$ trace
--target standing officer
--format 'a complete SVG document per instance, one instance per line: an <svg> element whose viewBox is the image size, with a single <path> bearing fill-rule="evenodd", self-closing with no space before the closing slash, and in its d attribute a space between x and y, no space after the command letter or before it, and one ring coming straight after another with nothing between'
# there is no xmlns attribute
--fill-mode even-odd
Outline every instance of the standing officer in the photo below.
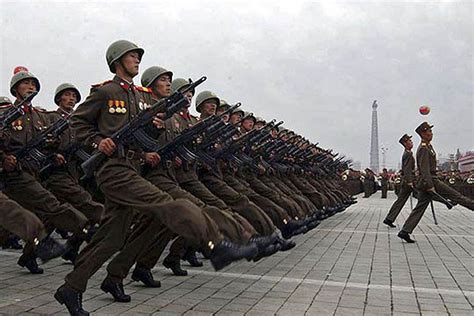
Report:
<svg viewBox="0 0 474 316"><path fill-rule="evenodd" d="M413 191L414 172L415 164L415 159L412 152L413 144L412 139L411 141L412 136L405 134L399 139L399 143L405 148L402 158L402 163L401 180L400 191L397 199L393 204L383 222L390 227L396 227L393 223Z"/></svg>
<svg viewBox="0 0 474 316"><path fill-rule="evenodd" d="M187 200L175 200L142 177L139 170L142 160L149 164L160 159L156 153L144 153L142 149L132 144L119 145L110 137L136 116L144 104L151 104L149 93L145 89L136 87L133 83L133 78L139 73L139 66L144 50L128 40L120 40L111 44L107 50L106 57L110 71L116 75L113 79L93 87L86 101L80 105L71 118L71 127L78 141L98 150L109 157L96 172L95 176L99 187L105 195L106 207L101 225L89 244L81 252L75 262L74 270L66 276L65 283L55 292L55 297L58 302L66 305L72 315L90 315L82 307L82 294L86 289L88 280L112 255L123 247L135 212L159 221L174 233L182 236L208 254L215 268L220 269L234 261L250 255L249 251L253 252L255 248L249 249L240 247L224 240L215 223L197 207ZM143 234L137 236L133 241L129 240L122 251L126 251L135 258L152 235L145 229ZM123 295L123 286L119 280L108 278L101 285L103 291Z"/></svg>

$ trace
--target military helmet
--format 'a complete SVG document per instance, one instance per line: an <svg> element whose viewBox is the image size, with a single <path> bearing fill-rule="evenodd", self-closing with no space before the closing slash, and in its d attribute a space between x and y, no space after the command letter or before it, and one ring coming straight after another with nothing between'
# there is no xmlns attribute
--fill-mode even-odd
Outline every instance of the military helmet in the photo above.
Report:
<svg viewBox="0 0 474 316"><path fill-rule="evenodd" d="M10 91L13 96L17 96L15 94L16 85L21 81L27 79L32 79L35 81L37 90L39 93L40 89L40 83L38 79L35 75L28 71L21 71L15 74L14 74L11 80L10 85Z"/></svg>
<svg viewBox="0 0 474 316"><path fill-rule="evenodd" d="M260 117L256 117L256 122L254 123L259 123L266 124L266 123L265 119L264 119Z"/></svg>
<svg viewBox="0 0 474 316"><path fill-rule="evenodd" d="M237 108L233 110L230 115L237 114L235 113L240 113L242 117L246 114L245 113L242 109L239 108Z"/></svg>
<svg viewBox="0 0 474 316"><path fill-rule="evenodd" d="M190 80L191 79L187 80L183 78L177 78L173 80L171 84L172 93L173 93L182 89L184 89L191 84L192 81ZM194 96L195 91L194 88L192 91L192 92Z"/></svg>
<svg viewBox="0 0 474 316"><path fill-rule="evenodd" d="M285 128L280 128L279 131L278 135L280 136L288 132L289 130Z"/></svg>
<svg viewBox="0 0 474 316"><path fill-rule="evenodd" d="M56 105L59 105L59 99L62 93L63 92L67 90L72 90L76 92L77 96L77 103L79 103L81 99L81 96L79 91L73 84L69 83L63 83L57 87L55 92L54 101Z"/></svg>
<svg viewBox="0 0 474 316"><path fill-rule="evenodd" d="M220 103L220 100L213 92L209 91L203 91L199 93L196 98L196 111L200 113L201 112L200 109L201 105L207 101L212 100L213 100L217 101L217 105L221 104Z"/></svg>
<svg viewBox="0 0 474 316"><path fill-rule="evenodd" d="M230 108L230 104L225 100L224 99L220 99L220 102L218 106L219 109L223 109L225 111L229 109Z"/></svg>
<svg viewBox="0 0 474 316"><path fill-rule="evenodd" d="M167 74L169 75L172 80L173 73L170 71L162 67L158 66L153 66L145 70L141 77L141 82L142 86L146 87L150 87L156 79L162 75Z"/></svg>
<svg viewBox="0 0 474 316"><path fill-rule="evenodd" d="M4 96L0 96L0 106L2 105L13 104L11 100L8 97Z"/></svg>
<svg viewBox="0 0 474 316"><path fill-rule="evenodd" d="M255 123L256 123L256 119L254 115L252 114L254 113L249 112L245 112L243 116L243 119L242 120L248 119L252 119L254 122Z"/></svg>
<svg viewBox="0 0 474 316"><path fill-rule="evenodd" d="M119 60L123 56L127 53L133 51L137 51L139 54L141 59L144 53L144 50L133 43L127 40L119 40L112 43L108 48L106 52L106 57L107 63L111 72L115 74L115 69L114 62Z"/></svg>

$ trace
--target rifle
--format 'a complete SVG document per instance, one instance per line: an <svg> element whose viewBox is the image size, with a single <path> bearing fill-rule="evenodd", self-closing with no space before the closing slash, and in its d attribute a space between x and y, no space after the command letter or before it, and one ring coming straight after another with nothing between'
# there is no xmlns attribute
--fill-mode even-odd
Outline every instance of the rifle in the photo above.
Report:
<svg viewBox="0 0 474 316"><path fill-rule="evenodd" d="M218 115L213 115L205 119L200 121L191 127L186 129L179 135L169 143L163 146L158 145L151 151L157 152L162 158L167 156L171 156L173 153L177 153L182 159L187 161L192 160L200 160L200 155L188 149L185 145L192 142L200 135L205 132L211 127L222 121L221 118L225 115L238 108L241 104L237 104L222 113Z"/></svg>
<svg viewBox="0 0 474 316"><path fill-rule="evenodd" d="M45 155L39 150L52 139L58 139L61 134L68 128L69 124L68 117L62 117L46 129L32 139L23 147L13 153L17 160L21 161L29 157L37 166L41 166L49 157L49 155Z"/></svg>
<svg viewBox="0 0 474 316"><path fill-rule="evenodd" d="M452 209L458 203L453 202L449 200L448 200L442 196L438 193L434 191L430 191L430 193L435 199L436 200L444 204L448 209Z"/></svg>
<svg viewBox="0 0 474 316"><path fill-rule="evenodd" d="M110 137L117 146L118 147L122 147L133 138L135 138L143 148L150 149L156 147L157 144L155 140L148 136L143 129L152 122L153 118L159 113L164 113L163 121L167 119L184 107L189 104L189 103L184 94L189 91L193 91L196 87L204 82L207 78L204 76L192 83L181 91L177 91L169 97L156 102L150 107L140 112L124 126L117 131ZM82 163L81 167L84 172L83 178L87 178L92 177L94 172L108 157L102 152L97 150L91 157Z"/></svg>
<svg viewBox="0 0 474 316"><path fill-rule="evenodd" d="M24 115L24 110L23 112L22 106L27 103L30 103L32 100L38 93L39 92L35 91L26 96L18 105L12 105L10 108L0 115L0 130L2 130L10 126L15 121L19 118Z"/></svg>
<svg viewBox="0 0 474 316"><path fill-rule="evenodd" d="M87 153L83 148L82 150L82 145L79 143L72 143L64 152L64 157L68 160L73 156L77 157L81 162L85 161L91 157L91 155ZM41 178L43 179L47 178L50 173L51 175L51 173L55 167L55 163L49 159L49 162L41 168L39 173Z"/></svg>

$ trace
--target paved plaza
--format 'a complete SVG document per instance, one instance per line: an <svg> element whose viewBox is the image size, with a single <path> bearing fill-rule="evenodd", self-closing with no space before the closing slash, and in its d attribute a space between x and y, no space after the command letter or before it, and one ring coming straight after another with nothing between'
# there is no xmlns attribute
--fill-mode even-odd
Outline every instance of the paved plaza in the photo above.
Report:
<svg viewBox="0 0 474 316"><path fill-rule="evenodd" d="M434 225L432 215L429 208L413 236L417 243L411 244L404 243L396 236L398 229L390 229L381 223L395 196L391 191L388 199L382 200L379 192L368 199L358 198L359 202L345 211L322 222L318 228L304 235L296 237L297 247L287 252L282 252L256 263L240 262L216 273L206 261L204 268L191 268L183 264L190 274L186 277L175 277L160 265L154 271L155 278L161 280L162 288L150 289L126 279L125 291L133 296L131 303L114 303L109 295L103 293L98 287L105 276L105 270L101 269L89 283L89 288L84 297L84 308L95 315L293 315L473 315L474 293L473 229L474 212L458 206L449 211L441 204L435 204L439 226ZM60 260L54 260L44 265L45 275L31 275L15 264L20 254L16 251L0 251L0 314L45 315L55 314L67 315L67 311L53 299L54 290L62 284L64 275L73 267ZM408 202L395 224L400 228L410 211Z"/></svg>

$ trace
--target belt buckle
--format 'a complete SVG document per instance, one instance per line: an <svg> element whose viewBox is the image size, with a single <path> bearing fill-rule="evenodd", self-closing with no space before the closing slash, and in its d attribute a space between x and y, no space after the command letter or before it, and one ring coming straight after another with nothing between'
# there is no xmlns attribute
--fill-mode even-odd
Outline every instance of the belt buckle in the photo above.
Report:
<svg viewBox="0 0 474 316"><path fill-rule="evenodd" d="M132 150L128 150L126 154L126 159L129 160L133 160L135 157L136 152Z"/></svg>

